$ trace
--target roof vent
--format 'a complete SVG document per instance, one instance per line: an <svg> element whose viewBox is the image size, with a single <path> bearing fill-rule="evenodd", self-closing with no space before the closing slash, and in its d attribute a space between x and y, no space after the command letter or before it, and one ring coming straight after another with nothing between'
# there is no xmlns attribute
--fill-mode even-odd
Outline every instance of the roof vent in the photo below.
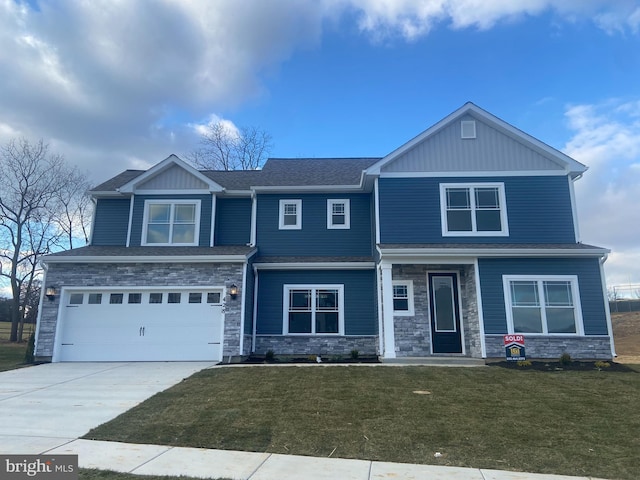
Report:
<svg viewBox="0 0 640 480"><path fill-rule="evenodd" d="M469 121L461 121L461 139L476 139L476 123L474 119Z"/></svg>

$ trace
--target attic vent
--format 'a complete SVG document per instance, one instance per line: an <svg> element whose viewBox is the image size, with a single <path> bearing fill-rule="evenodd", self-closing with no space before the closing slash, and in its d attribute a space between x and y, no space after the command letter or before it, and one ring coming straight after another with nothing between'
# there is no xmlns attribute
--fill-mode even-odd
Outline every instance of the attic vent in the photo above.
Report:
<svg viewBox="0 0 640 480"><path fill-rule="evenodd" d="M469 121L461 121L461 139L476 139L476 122L473 120Z"/></svg>

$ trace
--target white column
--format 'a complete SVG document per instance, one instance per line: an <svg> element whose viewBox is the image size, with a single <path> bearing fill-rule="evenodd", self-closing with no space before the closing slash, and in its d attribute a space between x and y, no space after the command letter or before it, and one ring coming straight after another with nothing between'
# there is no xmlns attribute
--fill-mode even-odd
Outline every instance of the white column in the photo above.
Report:
<svg viewBox="0 0 640 480"><path fill-rule="evenodd" d="M395 347L394 321L393 314L393 297L392 274L392 264L381 263L382 281L383 311L384 343L384 358L396 358Z"/></svg>

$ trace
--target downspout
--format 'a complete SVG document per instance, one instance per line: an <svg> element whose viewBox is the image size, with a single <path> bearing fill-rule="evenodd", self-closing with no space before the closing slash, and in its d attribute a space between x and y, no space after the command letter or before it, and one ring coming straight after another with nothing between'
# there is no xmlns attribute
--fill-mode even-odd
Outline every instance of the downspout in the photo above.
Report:
<svg viewBox="0 0 640 480"><path fill-rule="evenodd" d="M611 352L612 358L618 357L615 351L612 323L610 310L606 287L606 284L604 270L604 264L608 258L608 254L604 254L599 261L600 267L600 271L603 294L603 298L608 331L610 338Z"/></svg>

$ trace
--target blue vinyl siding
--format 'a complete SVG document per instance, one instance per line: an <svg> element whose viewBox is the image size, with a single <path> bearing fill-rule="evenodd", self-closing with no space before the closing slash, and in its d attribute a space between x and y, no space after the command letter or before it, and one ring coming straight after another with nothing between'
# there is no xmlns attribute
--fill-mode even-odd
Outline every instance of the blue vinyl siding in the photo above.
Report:
<svg viewBox="0 0 640 480"><path fill-rule="evenodd" d="M257 240L261 256L371 256L373 252L371 202L369 194L345 194L337 193L332 195L322 194L279 195L259 195L257 210ZM279 199L302 199L302 230L279 230ZM327 203L327 199L350 199L350 229L327 229Z"/></svg>
<svg viewBox="0 0 640 480"><path fill-rule="evenodd" d="M130 242L130 246L140 246L141 242L144 212L144 204L145 200L179 200L183 199L190 200L201 200L199 246L209 246L211 237L212 199L212 195L136 195L134 198L134 203L132 223L132 228Z"/></svg>
<svg viewBox="0 0 640 480"><path fill-rule="evenodd" d="M500 243L576 243L568 180L567 176L526 176L528 177L422 178L380 178L379 183L381 243ZM458 237L442 237L440 198L440 183L481 183L484 182L504 182L507 207L509 236L500 237L482 236Z"/></svg>
<svg viewBox="0 0 640 480"><path fill-rule="evenodd" d="M97 201L92 234L92 245L113 246L126 246L129 221L130 205L130 199L125 199L98 199Z"/></svg>
<svg viewBox="0 0 640 480"><path fill-rule="evenodd" d="M216 205L215 245L245 245L250 242L251 222L251 215L252 203L250 198L228 199L224 199L216 198Z"/></svg>
<svg viewBox="0 0 640 480"><path fill-rule="evenodd" d="M486 334L502 334L507 333L507 325L502 275L577 275L585 335L608 335L605 307L598 258L562 258L524 259L504 258L506 259L479 259L479 269L481 288L483 315Z"/></svg>
<svg viewBox="0 0 640 480"><path fill-rule="evenodd" d="M377 307L375 277L375 270L328 271L262 271L258 273L259 284L258 291L257 334L282 334L283 322L283 288L285 284L344 284L345 335L377 335Z"/></svg>

